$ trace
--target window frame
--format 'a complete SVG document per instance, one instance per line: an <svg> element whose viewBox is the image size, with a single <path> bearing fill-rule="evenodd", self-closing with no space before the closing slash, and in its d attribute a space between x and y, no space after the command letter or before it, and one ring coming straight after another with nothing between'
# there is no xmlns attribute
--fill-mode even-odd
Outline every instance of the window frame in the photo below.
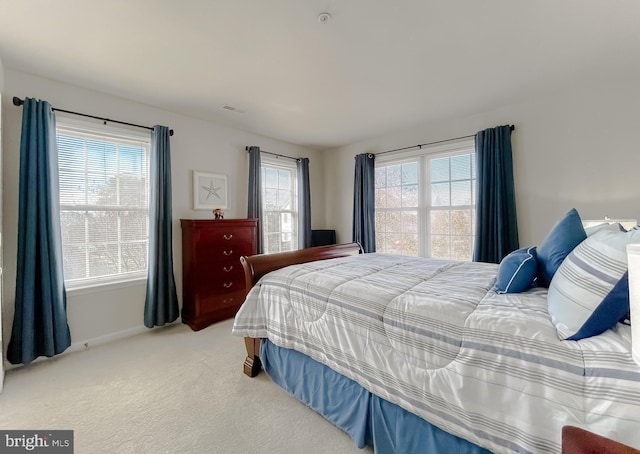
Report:
<svg viewBox="0 0 640 454"><path fill-rule="evenodd" d="M151 137L150 133L123 126L108 124L100 124L66 115L56 115L56 141L59 135L70 134L85 138L92 138L98 141L110 142L115 141L122 145L141 146L145 151L146 170L146 209L142 207L128 207L121 205L116 205L121 208L110 210L105 206L86 204L67 204L60 202L61 220L63 211L72 211L64 207L85 207L75 211L137 211L146 212L146 235L143 241L146 253L146 268L142 270L111 275L70 279L65 276L65 288L73 294L79 294L90 293L96 289L103 290L128 287L134 285L138 285L146 281L148 273L148 255L150 200L150 171ZM121 239L120 227L118 227L118 250L121 244L127 241ZM86 239L84 244L89 244ZM63 227L61 222L61 233ZM87 172L86 167L83 172Z"/></svg>
<svg viewBox="0 0 640 454"><path fill-rule="evenodd" d="M474 137L452 140L445 143L424 146L413 150L376 155L375 167L387 166L411 162L418 162L418 205L417 209L418 221L418 239L419 247L418 255L424 257L431 257L432 250L431 211L450 211L454 209L471 209L475 212L476 204L436 207L432 206L431 193L431 163L433 159L469 154L476 155ZM472 250L475 232L475 213L471 219L472 226L470 236L472 240ZM472 201L475 197L477 203L477 168L476 170Z"/></svg>
<svg viewBox="0 0 640 454"><path fill-rule="evenodd" d="M290 184L291 202L292 210L267 210L265 202L266 180L262 178L261 186L263 219L261 222L261 228L263 240L263 246L264 254L270 254L278 252L286 252L280 250L273 252L268 252L269 243L267 225L268 227L267 212L287 213L291 213L292 225L291 251L298 250L298 189L297 160L290 158L283 158L264 153L261 156L261 175L264 168L269 168L289 171L291 174ZM277 233L283 234L282 231Z"/></svg>

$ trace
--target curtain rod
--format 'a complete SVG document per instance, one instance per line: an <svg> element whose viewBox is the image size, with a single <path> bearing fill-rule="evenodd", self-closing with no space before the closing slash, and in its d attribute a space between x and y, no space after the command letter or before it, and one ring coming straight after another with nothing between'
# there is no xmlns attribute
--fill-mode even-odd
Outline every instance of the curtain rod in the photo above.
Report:
<svg viewBox="0 0 640 454"><path fill-rule="evenodd" d="M448 139L433 142L411 146L390 150L385 151L376 153L371 153L375 156L379 155L393 152L402 151L414 148L421 148L425 146L433 145L447 142L452 141L464 139L474 137L475 135L476 134L469 135ZM510 125L511 132L515 130L515 125Z"/></svg>
<svg viewBox="0 0 640 454"><path fill-rule="evenodd" d="M146 126L130 123L92 115L71 111L52 107L52 111L58 111L75 115L96 119L101 120L105 122L109 122L121 124L141 128L151 130L154 128ZM13 104L16 106L20 106L24 104L24 100L23 100L15 96L13 98ZM171 128L168 135L173 136L174 131Z"/></svg>
<svg viewBox="0 0 640 454"><path fill-rule="evenodd" d="M290 159L297 161L301 158L295 158L288 156L280 154L278 154L266 151L261 149L260 152L263 153L269 154L274 156L279 157ZM250 147L248 146L246 146L244 150L249 151Z"/></svg>

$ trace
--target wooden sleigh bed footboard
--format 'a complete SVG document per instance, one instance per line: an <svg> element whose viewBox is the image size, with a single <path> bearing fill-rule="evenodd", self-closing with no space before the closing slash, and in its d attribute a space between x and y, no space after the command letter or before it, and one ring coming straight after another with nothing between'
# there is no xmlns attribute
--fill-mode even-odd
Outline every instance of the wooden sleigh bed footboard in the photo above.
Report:
<svg viewBox="0 0 640 454"><path fill-rule="evenodd" d="M264 255L242 256L240 260L244 270L247 294L259 279L266 274L272 271L291 265L354 255L362 253L362 247L357 243L342 244L307 248L295 251ZM245 337L245 344L247 355L243 367L244 373L250 377L254 377L261 371L261 364L259 360L261 339Z"/></svg>

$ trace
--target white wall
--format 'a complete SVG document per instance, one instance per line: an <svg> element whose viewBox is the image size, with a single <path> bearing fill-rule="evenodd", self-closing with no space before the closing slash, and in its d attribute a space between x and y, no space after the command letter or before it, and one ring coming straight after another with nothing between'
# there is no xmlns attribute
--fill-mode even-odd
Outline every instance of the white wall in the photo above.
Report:
<svg viewBox="0 0 640 454"><path fill-rule="evenodd" d="M636 183L640 164L640 139L637 134L640 123L640 85L636 79L627 78L607 81L594 86L572 86L561 92L548 94L528 101L467 117L426 124L393 134L368 140L325 152L326 200L327 224L336 228L340 242L350 242L352 226L354 155L365 152L377 152L472 134L486 128L506 124L515 124L516 128L512 136L520 246L537 245L557 220L574 206L585 220L605 217L640 218L640 186Z"/></svg>
<svg viewBox="0 0 640 454"><path fill-rule="evenodd" d="M256 145L265 150L294 157L310 157L310 167L312 218L312 228L321 228L324 224L324 199L322 154L291 144L238 130L215 123L192 118L88 90L7 69L5 76L5 96L3 101L4 143L3 187L4 191L4 298L2 309L4 322L3 337L7 346L13 318L16 266L18 199L19 149L22 109L11 104L12 96L40 98L48 101L55 107L145 125L163 124L176 131L171 140L172 166L174 270L179 298L182 302L181 241L180 218L212 218L212 212L192 210L192 189L191 170L198 170L226 174L229 179L229 209L225 211L225 218L246 218L248 158L245 146ZM145 287L144 283L128 287L94 293L72 292L68 293L68 318L74 346L90 341L107 339L115 333L131 332L142 328Z"/></svg>
<svg viewBox="0 0 640 454"><path fill-rule="evenodd" d="M2 391L4 378L4 352L3 331L2 296L3 278L0 274L0 392ZM2 267L2 245L3 241L2 228L2 212L1 208L2 202L2 176L0 171L0 270ZM0 59L0 98L2 98L4 93L4 67L1 57ZM3 154L2 149L2 138L3 134L2 121L2 106L0 101L0 170L2 167L2 158Z"/></svg>

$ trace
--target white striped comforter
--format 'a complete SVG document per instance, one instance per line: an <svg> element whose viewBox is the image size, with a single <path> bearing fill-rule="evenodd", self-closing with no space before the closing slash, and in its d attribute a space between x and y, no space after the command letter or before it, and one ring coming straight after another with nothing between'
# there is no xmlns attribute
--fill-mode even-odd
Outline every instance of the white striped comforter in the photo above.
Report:
<svg viewBox="0 0 640 454"><path fill-rule="evenodd" d="M547 310L546 289L534 289L522 294L498 295L492 290L498 265L373 254L321 261L289 267L268 274L252 290L235 318L234 335L268 338L277 345L298 350L361 384L364 388L420 416L432 424L495 452L561 452L561 426L572 424L640 448L640 367L631 360L630 327L621 325L596 337L576 342L559 340Z"/></svg>

